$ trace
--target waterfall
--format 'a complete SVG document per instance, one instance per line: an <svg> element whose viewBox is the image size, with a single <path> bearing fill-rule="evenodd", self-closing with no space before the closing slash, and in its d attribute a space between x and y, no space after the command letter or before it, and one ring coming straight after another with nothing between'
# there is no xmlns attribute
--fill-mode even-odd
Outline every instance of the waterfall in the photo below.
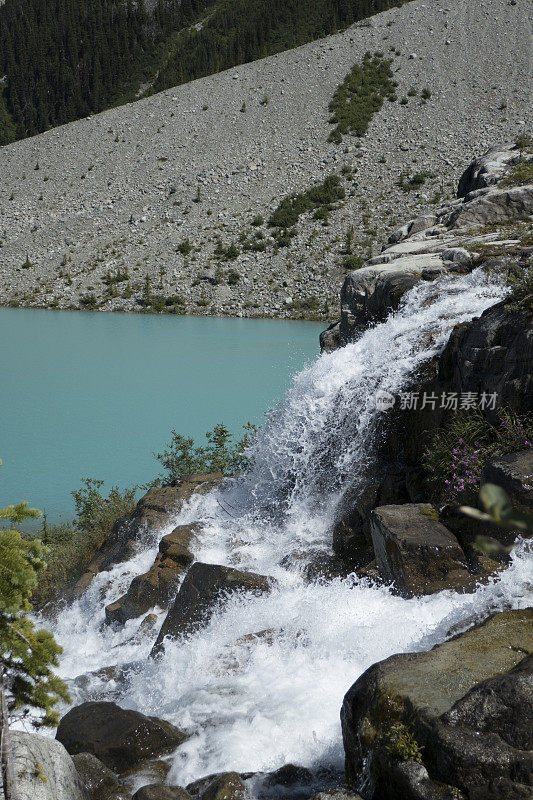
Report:
<svg viewBox="0 0 533 800"><path fill-rule="evenodd" d="M135 637L140 620L131 620L119 632L103 625L103 607L124 592L132 576L149 568L157 551L157 541L148 542L145 552L97 577L84 595L58 615L52 629L65 650L59 672L67 678L107 665L133 663L125 690L107 678L91 680L89 689L73 689L77 703L88 696L106 698L112 690L122 705L165 718L190 733L190 738L170 757L169 782L182 785L212 772L273 770L290 761L312 768L342 769L343 758L339 714L344 693L368 666L394 653L427 649L445 638L449 629L476 615L484 615L495 609L527 606L528 555L524 546L515 549L511 566L499 580L480 587L474 595L460 595L447 591L431 596L406 600L355 576L306 584L298 566L286 557L292 553L330 549L331 527L344 488L361 482L373 456L373 439L379 414L374 400L378 389L396 395L408 386L418 368L442 350L454 325L471 319L499 300L505 291L497 280L477 271L469 275L419 283L406 295L399 310L362 334L357 341L331 354L323 355L297 375L284 401L269 414L249 454L251 465L246 475L205 496L194 496L172 523L201 522L199 561L229 565L276 577L277 585L268 597L233 596L219 608L203 630L185 640L169 642L159 659L147 659L152 642Z"/></svg>

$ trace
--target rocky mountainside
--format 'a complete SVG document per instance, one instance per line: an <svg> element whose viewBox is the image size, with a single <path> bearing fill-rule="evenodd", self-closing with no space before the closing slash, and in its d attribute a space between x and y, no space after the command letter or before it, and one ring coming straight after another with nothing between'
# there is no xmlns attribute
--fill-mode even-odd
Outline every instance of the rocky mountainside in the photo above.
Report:
<svg viewBox="0 0 533 800"><path fill-rule="evenodd" d="M38 307L167 310L178 313L331 318L348 253L361 259L375 254L403 217L431 214L442 201L451 198L463 164L495 141L512 140L531 124L531 22L529 5L498 0L416 2L381 14L336 35L254 63L248 64L7 146L0 151L0 284L3 304ZM341 143L329 142L328 105L336 88L367 50L392 58L397 100L385 102L362 140L347 135ZM265 221L287 193L304 191L331 174L340 175L346 196L325 221L303 214L293 237L274 239Z"/></svg>

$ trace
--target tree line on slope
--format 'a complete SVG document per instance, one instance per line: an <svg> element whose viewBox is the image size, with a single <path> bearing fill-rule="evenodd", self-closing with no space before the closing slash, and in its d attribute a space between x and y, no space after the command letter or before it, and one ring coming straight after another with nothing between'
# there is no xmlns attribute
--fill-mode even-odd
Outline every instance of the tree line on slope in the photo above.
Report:
<svg viewBox="0 0 533 800"><path fill-rule="evenodd" d="M401 5L406 0L158 0L150 14L142 0L7 0L0 8L0 144L4 144L134 99L143 81L150 84L149 93L158 91L293 47L331 33L352 23L394 6Z"/></svg>

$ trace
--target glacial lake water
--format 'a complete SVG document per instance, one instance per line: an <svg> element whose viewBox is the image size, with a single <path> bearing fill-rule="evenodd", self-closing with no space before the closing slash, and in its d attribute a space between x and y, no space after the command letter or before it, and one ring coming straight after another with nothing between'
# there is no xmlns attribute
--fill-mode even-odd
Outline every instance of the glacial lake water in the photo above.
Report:
<svg viewBox="0 0 533 800"><path fill-rule="evenodd" d="M69 521L74 513L71 493L85 476L103 479L107 488L117 484L122 488L151 480L161 469L153 455L167 444L172 427L204 444L206 432L222 421L236 434L247 420L260 425L266 411L276 405L290 385L292 375L319 355L318 337L323 323L265 320L29 310L0 308L0 459L0 507L25 499L36 508L46 509L48 522Z"/></svg>

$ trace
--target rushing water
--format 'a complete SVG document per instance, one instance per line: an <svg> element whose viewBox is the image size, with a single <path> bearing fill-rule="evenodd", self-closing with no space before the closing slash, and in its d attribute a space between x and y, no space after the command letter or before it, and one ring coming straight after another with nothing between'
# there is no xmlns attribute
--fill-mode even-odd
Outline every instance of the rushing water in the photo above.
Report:
<svg viewBox="0 0 533 800"><path fill-rule="evenodd" d="M470 319L502 297L502 288L478 272L468 276L421 284L408 293L400 310L361 336L357 342L321 358L298 375L284 402L271 415L252 451L253 467L246 476L207 496L193 498L172 523L203 522L199 561L228 564L276 577L277 586L268 597L232 596L214 615L206 628L185 640L169 641L159 659L147 659L152 642L136 637L140 620L132 620L118 633L102 625L104 604L117 598L132 577L150 566L158 545L154 540L133 560L97 577L85 595L59 615L53 630L65 649L60 672L67 678L107 665L134 662L125 691L108 680L91 679L89 691L74 687L77 702L86 697L104 697L115 690L121 704L167 718L191 735L169 759L172 767L167 781L181 785L212 772L272 770L288 762L340 770L343 758L339 714L344 692L369 665L396 652L427 649L445 638L448 630L473 617L502 607L522 607L527 604L528 555L524 547L516 549L512 564L500 580L480 588L473 596L446 592L406 601L357 577L306 584L298 567L282 559L295 551L330 547L331 525L343 487L360 482L372 454L372 434L377 413L373 396L378 388L396 393L406 386L417 367L441 350L454 324Z"/></svg>
<svg viewBox="0 0 533 800"><path fill-rule="evenodd" d="M162 450L173 428L205 444L205 433L222 421L237 435L248 420L261 425L265 411L279 401L290 384L292 375L318 354L319 323L134 314L112 314L15 309L0 309L0 374L3 380L0 395L0 506L24 499L47 512L48 521L69 520L73 514L72 490L79 488L81 478L94 477L124 487L147 482L157 474L159 466L151 454Z"/></svg>

